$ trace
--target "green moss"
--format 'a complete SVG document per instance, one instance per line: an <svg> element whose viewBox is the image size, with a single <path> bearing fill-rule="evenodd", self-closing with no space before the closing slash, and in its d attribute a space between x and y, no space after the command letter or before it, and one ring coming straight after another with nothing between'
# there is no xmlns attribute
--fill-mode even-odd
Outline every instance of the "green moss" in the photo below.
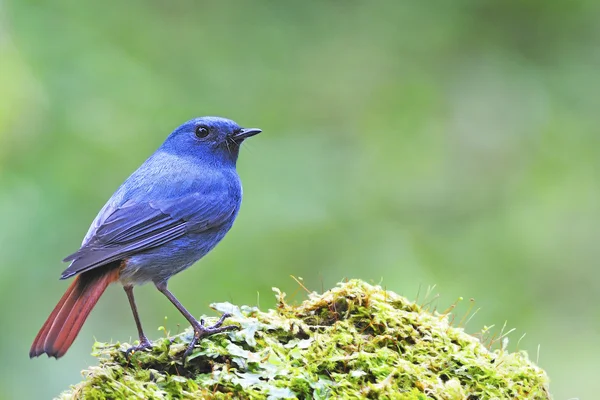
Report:
<svg viewBox="0 0 600 400"><path fill-rule="evenodd" d="M322 294L311 294L308 300L296 307L286 304L282 293L275 289L279 301L277 309L263 312L254 307L236 306L226 303L214 304L216 310L233 314L228 321L239 325L241 330L213 336L202 341L185 363L180 358L191 338L190 329L177 336L156 341L152 351L135 353L128 361L122 352L131 345L96 343L94 351L101 363L84 372L84 380L61 395L61 399L90 399L121 398L140 399L203 398L230 399L234 398L263 399L389 398L398 399L501 399L510 398L549 399L546 373L529 361L525 352L508 353L504 350L489 351L478 339L450 325L447 316L429 312L418 305L396 294L357 280L352 280Z"/></svg>

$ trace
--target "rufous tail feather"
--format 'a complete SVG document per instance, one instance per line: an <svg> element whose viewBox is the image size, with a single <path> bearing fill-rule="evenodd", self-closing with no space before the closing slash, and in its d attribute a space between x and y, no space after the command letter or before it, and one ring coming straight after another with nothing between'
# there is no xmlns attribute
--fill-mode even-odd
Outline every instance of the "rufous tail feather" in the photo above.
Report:
<svg viewBox="0 0 600 400"><path fill-rule="evenodd" d="M69 287L56 306L44 324L34 340L29 353L30 357L36 357L45 353L50 357L60 358L65 354L77 336L90 312L109 284L118 280L120 269L107 265L78 275Z"/></svg>

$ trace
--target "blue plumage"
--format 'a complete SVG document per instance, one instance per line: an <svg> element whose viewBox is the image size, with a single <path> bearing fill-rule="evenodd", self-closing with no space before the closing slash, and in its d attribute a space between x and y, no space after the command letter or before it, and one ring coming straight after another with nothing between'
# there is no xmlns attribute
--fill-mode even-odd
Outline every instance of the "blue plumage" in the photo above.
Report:
<svg viewBox="0 0 600 400"><path fill-rule="evenodd" d="M148 347L149 343L143 334L133 299L133 285L152 281L177 307L193 325L198 337L224 330L218 326L210 328L202 326L188 313L167 289L167 282L170 277L190 266L214 248L230 229L237 215L242 200L242 188L236 169L239 147L243 140L260 132L258 129L242 129L233 121L217 117L203 117L188 121L176 129L155 153L146 160L117 190L98 214L87 233L79 250L64 260L72 262L60 277L64 279L77 275L82 279L100 274L118 268L118 279L124 286L130 300L140 335L140 348ZM34 352L32 347L32 355L43 352L60 357L60 352L48 350L48 346Z"/></svg>
<svg viewBox="0 0 600 400"><path fill-rule="evenodd" d="M73 262L60 277L65 278L117 260L128 259L120 278L123 283L138 284L151 280L155 282L163 280L189 266L211 250L231 227L239 209L242 195L241 184L235 169L240 144L230 138L242 129L231 120L213 117L205 117L188 121L173 132L159 149L128 178L111 198L95 219L79 251L64 260ZM198 126L204 126L210 131L207 137L199 138L195 131Z"/></svg>

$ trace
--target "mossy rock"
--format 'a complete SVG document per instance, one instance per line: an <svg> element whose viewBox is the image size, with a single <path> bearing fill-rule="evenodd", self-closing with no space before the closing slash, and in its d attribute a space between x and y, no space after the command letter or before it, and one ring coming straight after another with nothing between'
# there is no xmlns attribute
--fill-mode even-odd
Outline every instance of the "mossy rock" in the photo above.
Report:
<svg viewBox="0 0 600 400"><path fill-rule="evenodd" d="M202 341L184 363L181 357L193 333L188 330L176 336L155 341L151 351L135 353L129 360L123 354L130 344L95 344L95 355L99 356L100 364L84 371L84 380L61 395L61 399L191 399L205 398L226 399L294 399L363 398L416 399L550 399L547 374L528 360L525 352L510 353L502 349L491 351L476 338L451 325L447 316L430 311L394 293L358 280L350 280L322 294L311 293L308 299L298 306L287 305L284 300L285 295L277 290L278 309L264 312L252 307L221 303L213 305L216 310L233 314L229 322L240 326L240 330L212 336Z"/></svg>

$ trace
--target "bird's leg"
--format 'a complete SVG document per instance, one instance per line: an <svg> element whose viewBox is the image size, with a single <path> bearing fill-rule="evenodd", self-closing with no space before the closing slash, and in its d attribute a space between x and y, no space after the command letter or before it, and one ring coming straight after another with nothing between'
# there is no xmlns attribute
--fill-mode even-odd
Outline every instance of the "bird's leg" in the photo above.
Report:
<svg viewBox="0 0 600 400"><path fill-rule="evenodd" d="M125 352L129 355L136 351L147 349L152 347L152 345L145 335L139 317L133 293L133 286L129 285L123 287L127 295L133 314L138 332L140 344L130 348Z"/></svg>
<svg viewBox="0 0 600 400"><path fill-rule="evenodd" d="M225 319L231 316L231 315L227 313L223 314L215 324L211 326L204 326L204 320L199 321L194 318L167 288L167 283L165 282L155 283L158 290L165 295L190 323L194 330L194 337L183 355L184 359L189 355L190 355L199 339L204 337L223 332L238 329L236 325L222 326Z"/></svg>

